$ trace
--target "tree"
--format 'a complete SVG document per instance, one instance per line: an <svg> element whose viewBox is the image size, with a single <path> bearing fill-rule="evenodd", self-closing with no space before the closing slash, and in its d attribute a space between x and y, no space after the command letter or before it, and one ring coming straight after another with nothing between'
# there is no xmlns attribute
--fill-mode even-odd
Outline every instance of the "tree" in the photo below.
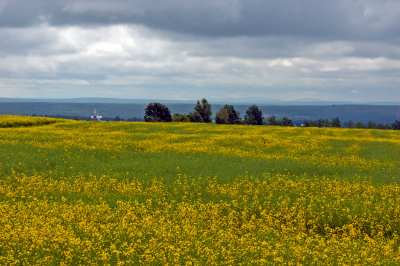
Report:
<svg viewBox="0 0 400 266"><path fill-rule="evenodd" d="M263 121L262 112L257 105L251 105L247 110L244 118L244 122L247 124L252 125L261 125Z"/></svg>
<svg viewBox="0 0 400 266"><path fill-rule="evenodd" d="M223 108L221 108L216 114L216 123L219 124L229 124L229 116L227 111Z"/></svg>
<svg viewBox="0 0 400 266"><path fill-rule="evenodd" d="M157 102L153 102L153 103L148 104L145 110L145 114L144 118L146 122L171 122L171 116L169 108L162 104Z"/></svg>
<svg viewBox="0 0 400 266"><path fill-rule="evenodd" d="M212 113L211 106L205 98L203 98L200 104L200 101L197 101L197 103L194 108L195 112L196 112L201 116L202 120L201 122L210 123L212 122L211 117Z"/></svg>
<svg viewBox="0 0 400 266"><path fill-rule="evenodd" d="M389 129L387 130L392 129L392 126L388 123L384 123L383 125L383 129Z"/></svg>
<svg viewBox="0 0 400 266"><path fill-rule="evenodd" d="M121 119L118 115L114 117L113 121L121 121Z"/></svg>
<svg viewBox="0 0 400 266"><path fill-rule="evenodd" d="M234 109L235 108L231 105L225 104L227 105L224 105L223 109L225 109L228 115L228 120L229 124L238 124L242 123L240 116L240 113Z"/></svg>
<svg viewBox="0 0 400 266"><path fill-rule="evenodd" d="M308 120L304 120L303 124L305 128L306 127L317 127L317 123L316 121Z"/></svg>
<svg viewBox="0 0 400 266"><path fill-rule="evenodd" d="M358 122L354 123L354 128L365 128L365 124L362 122Z"/></svg>
<svg viewBox="0 0 400 266"><path fill-rule="evenodd" d="M349 120L347 123L347 127L349 128L353 128L354 126L354 124L352 120Z"/></svg>
<svg viewBox="0 0 400 266"><path fill-rule="evenodd" d="M196 111L193 111L188 114L188 115L190 122L203 122L203 119L201 115Z"/></svg>
<svg viewBox="0 0 400 266"><path fill-rule="evenodd" d="M174 114L173 114L172 118L172 122L190 122L190 119L188 115L176 113Z"/></svg>
<svg viewBox="0 0 400 266"><path fill-rule="evenodd" d="M334 117L336 118L332 118L330 123L331 127L339 127L339 128L341 127L341 123L338 117Z"/></svg>
<svg viewBox="0 0 400 266"><path fill-rule="evenodd" d="M392 129L396 130L400 130L400 121L399 120L395 120L393 124L392 122Z"/></svg>
<svg viewBox="0 0 400 266"><path fill-rule="evenodd" d="M276 116L271 116L267 119L270 126L271 124L273 126L274 125L278 125L279 124L275 117Z"/></svg>
<svg viewBox="0 0 400 266"><path fill-rule="evenodd" d="M288 117L284 116L282 119L280 124L283 126L293 126L292 119L291 121Z"/></svg>
<svg viewBox="0 0 400 266"><path fill-rule="evenodd" d="M324 119L320 118L317 122L317 126L320 127L329 127L329 123L328 119Z"/></svg>
<svg viewBox="0 0 400 266"><path fill-rule="evenodd" d="M240 113L234 109L235 108L231 105L224 105L224 107L219 110L216 114L216 123L219 124L241 124L242 122L241 118L240 117Z"/></svg>
<svg viewBox="0 0 400 266"><path fill-rule="evenodd" d="M367 128L371 129L375 129L377 126L375 122L370 120L369 119L367 126Z"/></svg>

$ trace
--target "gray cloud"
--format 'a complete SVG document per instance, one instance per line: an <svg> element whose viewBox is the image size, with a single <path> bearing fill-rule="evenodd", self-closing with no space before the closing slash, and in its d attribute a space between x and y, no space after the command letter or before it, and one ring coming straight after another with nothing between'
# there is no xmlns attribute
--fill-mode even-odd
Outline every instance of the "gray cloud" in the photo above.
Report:
<svg viewBox="0 0 400 266"><path fill-rule="evenodd" d="M0 97L115 97L181 99L239 97L259 97L294 100L304 98L312 98L330 100L377 100L377 90L381 100L400 100L400 48L399 44L400 6L396 0L321 1L317 0L282 1L262 0L212 0L100 1L0 0Z"/></svg>
<svg viewBox="0 0 400 266"><path fill-rule="evenodd" d="M0 7L0 26L19 27L46 22L53 25L80 25L84 24L101 25L134 23L163 30L207 36L302 36L341 40L372 39L398 39L400 35L400 5L398 0L361 0L357 1L339 0L331 1L309 0L296 1L256 0L171 0L167 1L161 0L146 1L136 0L132 1L122 0L107 1L103 0L75 0L71 1L63 0L38 0L34 1L18 0L2 0Z"/></svg>

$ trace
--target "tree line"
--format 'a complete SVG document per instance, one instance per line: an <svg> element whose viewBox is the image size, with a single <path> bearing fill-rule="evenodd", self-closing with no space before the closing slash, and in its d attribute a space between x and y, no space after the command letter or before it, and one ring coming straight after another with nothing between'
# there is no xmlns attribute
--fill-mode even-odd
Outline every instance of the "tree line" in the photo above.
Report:
<svg viewBox="0 0 400 266"><path fill-rule="evenodd" d="M204 97L200 102L198 99L193 111L186 114L175 113L171 117L171 113L168 107L163 104L156 102L151 103L146 106L144 118L146 122L196 122L211 123L213 122L212 115L212 107ZM217 112L215 116L215 123L220 124L246 124L259 125L263 124L263 117L262 112L258 106L254 105L250 106L247 110L244 119L241 118L239 113L232 105L226 104L219 110Z"/></svg>
<svg viewBox="0 0 400 266"><path fill-rule="evenodd" d="M285 115L282 119L278 119L274 116L264 117L260 108L256 105L252 105L247 109L243 119L240 116L240 114L232 105L226 104L216 112L214 121L212 118L212 110L211 105L204 97L202 100L198 100L193 110L187 114L175 113L172 116L169 108L165 105L158 102L149 103L145 110L144 120L147 122L195 122L223 124L235 124L258 125L289 126L294 126L294 122ZM371 121L370 120L366 126L363 122L357 122L353 123L351 120L346 123L342 124L338 117L330 119L320 119L315 121L309 120L304 120L301 126L306 127L336 127L359 128L390 129L395 129L400 130L400 121L396 120L392 125L387 123L383 124Z"/></svg>

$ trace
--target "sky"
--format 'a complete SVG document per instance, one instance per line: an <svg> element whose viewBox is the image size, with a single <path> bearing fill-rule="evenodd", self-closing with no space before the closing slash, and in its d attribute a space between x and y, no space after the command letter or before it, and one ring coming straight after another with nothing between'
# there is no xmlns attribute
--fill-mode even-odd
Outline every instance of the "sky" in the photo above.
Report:
<svg viewBox="0 0 400 266"><path fill-rule="evenodd" d="M247 99L293 101L306 100L372 102L400 102L400 0L167 0L0 0L0 97L21 98L65 98L94 97L144 99L194 100L205 97L210 100L233 99Z"/></svg>

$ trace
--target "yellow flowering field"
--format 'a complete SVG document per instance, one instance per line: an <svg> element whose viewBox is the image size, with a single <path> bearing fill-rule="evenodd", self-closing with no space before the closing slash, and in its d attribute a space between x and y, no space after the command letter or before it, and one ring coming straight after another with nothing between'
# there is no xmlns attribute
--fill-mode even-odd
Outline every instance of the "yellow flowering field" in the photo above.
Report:
<svg viewBox="0 0 400 266"><path fill-rule="evenodd" d="M225 264L400 264L400 131L379 130L328 128L297 128L203 124L193 123L167 123L87 122L34 117L0 116L0 264L177 264L192 265Z"/></svg>

